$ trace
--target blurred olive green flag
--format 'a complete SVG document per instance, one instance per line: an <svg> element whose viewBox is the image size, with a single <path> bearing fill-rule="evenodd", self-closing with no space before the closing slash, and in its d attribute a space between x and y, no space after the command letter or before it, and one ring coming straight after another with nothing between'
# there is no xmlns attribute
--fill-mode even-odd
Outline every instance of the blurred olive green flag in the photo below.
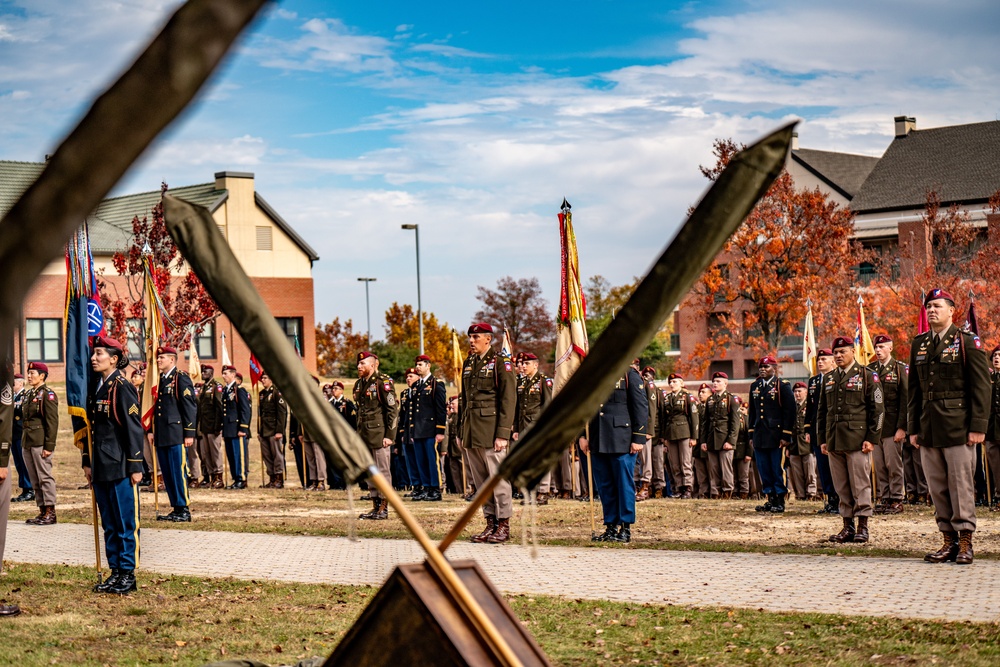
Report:
<svg viewBox="0 0 1000 667"><path fill-rule="evenodd" d="M591 347L582 364L501 464L496 474L512 481L517 488L533 488L545 473L551 469L567 446L576 440L628 367L660 329L663 323L782 171L795 123L785 126L747 148L732 159L608 327Z"/></svg>
<svg viewBox="0 0 1000 667"><path fill-rule="evenodd" d="M166 194L163 198L166 225L177 246L215 301L230 320L282 394L296 418L330 456L334 465L347 481L352 483L371 474L374 462L368 448L341 415L331 407L245 272L207 209Z"/></svg>

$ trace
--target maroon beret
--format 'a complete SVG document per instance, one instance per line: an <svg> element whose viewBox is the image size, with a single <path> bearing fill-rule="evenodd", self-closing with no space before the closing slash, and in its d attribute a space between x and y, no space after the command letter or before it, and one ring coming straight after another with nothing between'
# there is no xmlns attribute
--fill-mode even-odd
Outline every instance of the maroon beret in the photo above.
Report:
<svg viewBox="0 0 1000 667"><path fill-rule="evenodd" d="M470 326L467 333L470 334L493 334L494 330L490 324L484 322L480 322Z"/></svg>
<svg viewBox="0 0 1000 667"><path fill-rule="evenodd" d="M926 294L924 301L925 306L932 300L942 299L948 302L950 305L955 306L955 302L954 299L950 293L940 288L935 288Z"/></svg>
<svg viewBox="0 0 1000 667"><path fill-rule="evenodd" d="M208 370L209 371L213 371L214 373L214 368L212 365L206 364L201 364L201 370L204 371Z"/></svg>
<svg viewBox="0 0 1000 667"><path fill-rule="evenodd" d="M729 379L727 374L724 372L720 371L713 374L712 379Z"/></svg>
<svg viewBox="0 0 1000 667"><path fill-rule="evenodd" d="M799 381L801 382L797 382L793 385L793 389L800 389L798 388L806 389L807 387L806 383Z"/></svg>
<svg viewBox="0 0 1000 667"><path fill-rule="evenodd" d="M226 372L229 371L233 372L237 372L237 370L235 366L229 365L224 365L222 368L222 372Z"/></svg>
<svg viewBox="0 0 1000 667"><path fill-rule="evenodd" d="M834 350L845 347L854 347L854 339L843 336L839 336L833 340L831 347L833 351Z"/></svg>
<svg viewBox="0 0 1000 667"><path fill-rule="evenodd" d="M420 374L418 373L416 369L411 367L412 368L408 368L405 372L405 375L415 375L419 376Z"/></svg>
<svg viewBox="0 0 1000 667"><path fill-rule="evenodd" d="M995 348L994 348L990 355L991 358L999 352L1000 352L1000 345L999 345Z"/></svg>
<svg viewBox="0 0 1000 667"><path fill-rule="evenodd" d="M177 356L178 354L176 348L169 346L159 346L156 351L156 356L165 355L172 355Z"/></svg>
<svg viewBox="0 0 1000 667"><path fill-rule="evenodd" d="M332 387L344 389L345 387L342 381L335 381L332 383Z"/></svg>
<svg viewBox="0 0 1000 667"><path fill-rule="evenodd" d="M137 362L136 367L139 370L144 372L147 368L148 364L143 361L139 361L141 362Z"/></svg>
<svg viewBox="0 0 1000 667"><path fill-rule="evenodd" d="M46 364L41 362L30 362L27 367L28 371L34 370L38 372L48 374L49 370Z"/></svg>
<svg viewBox="0 0 1000 667"><path fill-rule="evenodd" d="M332 391L333 385L330 383L325 383L322 388L324 391L328 389L331 389Z"/></svg>
<svg viewBox="0 0 1000 667"><path fill-rule="evenodd" d="M14 379L24 379L24 378L23 374L19 373L17 373L14 375Z"/></svg>
<svg viewBox="0 0 1000 667"><path fill-rule="evenodd" d="M699 391L705 389L712 389L711 385L708 383L703 382L699 387Z"/></svg>
<svg viewBox="0 0 1000 667"><path fill-rule="evenodd" d="M358 353L357 357L357 361L360 362L368 358L373 358L378 359L377 355L369 351L363 351Z"/></svg>
<svg viewBox="0 0 1000 667"><path fill-rule="evenodd" d="M653 367L649 366L647 366L642 369L642 374L645 374L650 373L655 376L656 375L656 371Z"/></svg>
<svg viewBox="0 0 1000 667"><path fill-rule="evenodd" d="M832 357L833 355L832 349L826 348L820 348L817 353L817 357L823 357L825 356Z"/></svg>
<svg viewBox="0 0 1000 667"><path fill-rule="evenodd" d="M772 356L768 355L761 358L758 363L758 367L767 365L772 366L777 366L777 360Z"/></svg>
<svg viewBox="0 0 1000 667"><path fill-rule="evenodd" d="M123 345L118 341L105 335L99 335L94 337L93 342L93 348L103 348L116 351L120 353L123 352Z"/></svg>
<svg viewBox="0 0 1000 667"><path fill-rule="evenodd" d="M420 354L422 355L418 355L415 359L415 363L424 362L431 363L431 361L430 357L424 354Z"/></svg>
<svg viewBox="0 0 1000 667"><path fill-rule="evenodd" d="M873 342L876 345L884 343L889 343L894 342L890 336L883 334L879 334L874 337Z"/></svg>
<svg viewBox="0 0 1000 667"><path fill-rule="evenodd" d="M676 379L683 380L683 377L679 374L673 373L668 376L668 381L672 381Z"/></svg>
<svg viewBox="0 0 1000 667"><path fill-rule="evenodd" d="M235 380L242 381L243 379L243 377L241 373L240 372L236 372L235 378L237 379Z"/></svg>
<svg viewBox="0 0 1000 667"><path fill-rule="evenodd" d="M537 355L529 352L526 352L521 354L522 361L537 361L538 359Z"/></svg>

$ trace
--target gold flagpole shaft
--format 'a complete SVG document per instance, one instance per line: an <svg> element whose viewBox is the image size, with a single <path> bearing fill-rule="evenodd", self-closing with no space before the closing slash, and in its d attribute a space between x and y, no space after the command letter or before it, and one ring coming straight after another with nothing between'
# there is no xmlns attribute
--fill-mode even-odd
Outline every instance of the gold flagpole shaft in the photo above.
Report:
<svg viewBox="0 0 1000 667"><path fill-rule="evenodd" d="M592 535L596 535L595 502L595 496L593 483L592 452L588 452L587 457L587 466L589 491L588 492L590 508L592 532Z"/></svg>
<svg viewBox="0 0 1000 667"><path fill-rule="evenodd" d="M872 501L874 505L877 501L877 478L874 463L873 456L873 452L869 452L869 458L871 474L872 486Z"/></svg>
<svg viewBox="0 0 1000 667"><path fill-rule="evenodd" d="M97 583L102 583L102 566L100 550L100 543L98 527L98 512L96 500L96 495L93 484L93 459L92 434L89 422L89 418L85 417L88 453L91 465L91 477L89 486L92 504L92 517L94 537L96 569Z"/></svg>
<svg viewBox="0 0 1000 667"><path fill-rule="evenodd" d="M462 476L462 489L461 494L463 498L468 491L468 487L466 469L465 452L463 448L460 455L461 466Z"/></svg>
<svg viewBox="0 0 1000 667"><path fill-rule="evenodd" d="M478 489L476 494L463 513L457 520L449 532L439 544L437 548L442 554L455 540L462 532L467 525L486 501L492 494L495 488L502 479L495 475L489 478L484 484L482 488Z"/></svg>
<svg viewBox="0 0 1000 667"><path fill-rule="evenodd" d="M988 452L986 443L984 441L981 445L982 449L982 456L985 482L986 486L986 496L987 509L992 505L992 497L990 483L990 473L988 461Z"/></svg>
<svg viewBox="0 0 1000 667"><path fill-rule="evenodd" d="M443 584L453 595L463 610L487 641L489 649L502 664L511 667L520 667L522 664L479 604L459 578L439 548L434 545L423 529L409 511L405 504L385 478L380 474L374 474L368 479L396 511L405 525L427 554L427 563Z"/></svg>
<svg viewBox="0 0 1000 667"><path fill-rule="evenodd" d="M153 474L152 484L154 492L154 512L158 514L159 509L158 498L158 465L156 448L155 443L155 417L152 417L151 426L151 438L152 442L150 443L151 455L153 466L152 474ZM155 401L154 403L154 410L155 408Z"/></svg>

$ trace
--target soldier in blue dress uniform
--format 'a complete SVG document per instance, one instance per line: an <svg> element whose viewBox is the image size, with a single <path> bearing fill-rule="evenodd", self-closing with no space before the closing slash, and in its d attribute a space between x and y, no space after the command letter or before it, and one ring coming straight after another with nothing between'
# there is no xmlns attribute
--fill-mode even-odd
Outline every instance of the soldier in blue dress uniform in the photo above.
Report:
<svg viewBox="0 0 1000 667"><path fill-rule="evenodd" d="M446 410L446 386L432 375L430 358L426 355L418 355L415 360L415 367L418 377L411 387L406 409L408 437L412 439L420 485L424 490L422 497L412 496L411 500L442 501L441 489L442 481L436 446L444 440L447 417Z"/></svg>
<svg viewBox="0 0 1000 667"><path fill-rule="evenodd" d="M13 498L11 502L26 502L35 500L35 494L23 456L22 446L23 420L22 404L24 396L24 376L19 373L14 375L13 399L14 411L14 420L12 426L12 433L11 450L18 475L18 485L21 490L21 494Z"/></svg>
<svg viewBox="0 0 1000 667"><path fill-rule="evenodd" d="M222 419L223 425L222 433L225 443L226 454L233 482L226 488L233 489L245 489L247 464L246 456L247 448L245 443L248 436L251 416L251 410L249 394L238 382L238 370L232 365L223 367L222 371L223 379L226 383L224 394Z"/></svg>
<svg viewBox="0 0 1000 667"><path fill-rule="evenodd" d="M194 444L197 409L192 379L187 374L176 367L177 351L174 347L162 346L156 350L156 361L160 374L159 384L154 413L153 431L148 436L153 445L170 503L173 509L169 514L157 516L157 521L190 522L191 516L189 506L186 449Z"/></svg>
<svg viewBox="0 0 1000 667"><path fill-rule="evenodd" d="M134 387L120 372L129 362L120 342L100 336L95 339L91 361L92 368L99 377L96 388L88 396L87 412L91 425L91 441L82 453L82 465L86 478L92 485L103 527L106 554L111 571L110 578L95 587L95 591L124 595L136 589L135 570L138 564L139 544L139 506L137 485L143 476L143 435L138 397Z"/></svg>
<svg viewBox="0 0 1000 667"><path fill-rule="evenodd" d="M649 411L646 387L639 373L633 368L629 368L625 375L617 382L614 389L590 423L588 437L580 436L579 445L584 454L594 453L592 463L594 482L601 500L604 517L605 533L594 537L594 541L631 542L630 528L635 522L635 492L634 469L637 454L645 446Z"/></svg>
<svg viewBox="0 0 1000 667"><path fill-rule="evenodd" d="M775 357L765 356L758 361L759 377L750 386L749 415L749 431L752 438L758 470L762 484L762 491L767 497L765 503L755 508L759 512L784 512L787 490L782 463L783 451L791 442L795 419L795 401L791 385L787 381L776 377L777 363Z"/></svg>

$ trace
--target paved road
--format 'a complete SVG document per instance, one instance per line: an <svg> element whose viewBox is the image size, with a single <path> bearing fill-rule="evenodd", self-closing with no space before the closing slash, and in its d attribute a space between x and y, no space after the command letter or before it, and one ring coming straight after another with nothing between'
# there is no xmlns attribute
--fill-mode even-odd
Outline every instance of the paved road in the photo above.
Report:
<svg viewBox="0 0 1000 667"><path fill-rule="evenodd" d="M447 553L452 558L474 558L501 591L512 593L534 593L579 598L701 606L728 606L780 611L800 611L957 620L994 621L1000 619L1000 597L991 594L1000 576L1000 561L978 561L971 566L931 565L917 560L829 556L741 554L608 548L540 547L534 560L529 549L514 545L496 546L457 543ZM421 552L414 541L368 538L354 543L344 538L169 530L143 528L140 570L169 574L339 584L381 584L396 564L421 560ZM93 565L93 532L87 525L71 524L37 527L11 523L9 527L5 558L11 561L79 565Z"/></svg>

